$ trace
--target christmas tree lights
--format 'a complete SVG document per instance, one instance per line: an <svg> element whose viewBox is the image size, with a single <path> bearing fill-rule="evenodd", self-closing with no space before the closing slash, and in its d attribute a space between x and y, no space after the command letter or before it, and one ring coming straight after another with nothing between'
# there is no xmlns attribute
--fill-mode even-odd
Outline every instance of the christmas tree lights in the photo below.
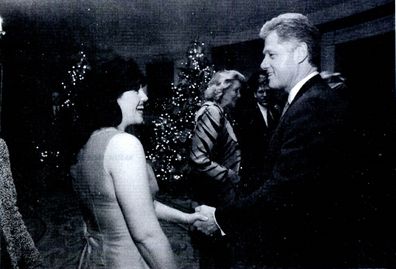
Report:
<svg viewBox="0 0 396 269"><path fill-rule="evenodd" d="M59 100L53 103L53 106L57 105L59 109L52 119L51 124L53 133L41 138L40 140L34 142L36 151L37 152L40 164L51 166L56 169L62 168L65 158L64 153L61 149L66 142L67 141L58 141L60 134L57 132L62 132L66 130L60 130L60 126L59 121L67 125L64 121L66 120L73 121L68 125L71 126L78 118L78 114L75 107L76 98L78 98L77 84L84 80L86 72L88 71L89 67L86 55L82 50L79 53L80 60L67 71L66 79L60 83L60 87L57 91L59 94ZM72 116L59 119L59 114L68 114Z"/></svg>
<svg viewBox="0 0 396 269"><path fill-rule="evenodd" d="M215 71L213 67L209 63L204 52L204 42L193 41L187 50L186 61L182 63L183 67L179 68L178 81L176 85L172 83L172 93L171 98L161 104L161 113L158 119L154 120L154 145L148 153L148 158L152 161L154 170L158 180L167 181L181 180L185 177L189 170L188 164L192 133L194 128L194 115L201 105L201 93L208 83Z"/></svg>

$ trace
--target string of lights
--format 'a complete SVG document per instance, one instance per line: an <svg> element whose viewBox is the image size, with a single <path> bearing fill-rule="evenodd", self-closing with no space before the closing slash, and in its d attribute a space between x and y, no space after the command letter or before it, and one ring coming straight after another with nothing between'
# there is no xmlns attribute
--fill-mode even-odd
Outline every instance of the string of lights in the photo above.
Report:
<svg viewBox="0 0 396 269"><path fill-rule="evenodd" d="M195 125L194 120L195 113L201 105L201 91L206 87L214 72L214 68L209 63L205 55L204 50L205 44L197 41L193 41L187 50L186 61L182 63L178 76L179 80L177 84L172 84L172 94L170 99L162 104L162 112L158 119L154 120L154 136L155 142L152 150L148 152L148 157L152 163L158 180L169 181L182 180L188 172L189 168L188 162L192 133Z"/></svg>
<svg viewBox="0 0 396 269"><path fill-rule="evenodd" d="M77 92L76 87L78 83L84 80L85 75L89 68L89 63L88 63L86 54L81 50L79 53L80 58L78 62L74 65L67 71L65 80L60 83L60 89L57 91L60 92L60 110L69 111L72 116L73 121L78 118L78 114L75 109L77 94L78 96L78 90ZM55 148L46 140L35 141L35 149L38 154L39 158L39 162L45 165L52 165L56 168L61 167L61 163L63 158L62 153L59 149ZM56 116L53 121L57 120Z"/></svg>

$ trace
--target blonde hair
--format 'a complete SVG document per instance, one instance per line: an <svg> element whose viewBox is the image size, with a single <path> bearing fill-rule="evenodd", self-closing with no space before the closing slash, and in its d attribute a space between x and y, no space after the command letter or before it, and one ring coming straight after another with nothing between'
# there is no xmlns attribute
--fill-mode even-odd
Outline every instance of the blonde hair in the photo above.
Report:
<svg viewBox="0 0 396 269"><path fill-rule="evenodd" d="M239 81L241 84L245 84L246 78L241 73L235 70L222 70L224 71L219 71L215 73L210 81L209 80L208 86L204 92L204 100L209 101L220 102L225 90L232 86L235 81Z"/></svg>

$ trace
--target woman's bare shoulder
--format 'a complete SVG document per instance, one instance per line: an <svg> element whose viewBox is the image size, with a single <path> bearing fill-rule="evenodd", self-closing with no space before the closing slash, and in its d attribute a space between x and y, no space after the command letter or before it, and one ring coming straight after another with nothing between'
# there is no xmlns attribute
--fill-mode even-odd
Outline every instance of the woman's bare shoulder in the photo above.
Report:
<svg viewBox="0 0 396 269"><path fill-rule="evenodd" d="M106 149L105 155L109 156L110 155L114 155L123 156L125 157L134 155L135 156L139 155L144 154L142 145L138 138L130 134L126 133L120 133L115 135L114 135L109 142L109 143Z"/></svg>

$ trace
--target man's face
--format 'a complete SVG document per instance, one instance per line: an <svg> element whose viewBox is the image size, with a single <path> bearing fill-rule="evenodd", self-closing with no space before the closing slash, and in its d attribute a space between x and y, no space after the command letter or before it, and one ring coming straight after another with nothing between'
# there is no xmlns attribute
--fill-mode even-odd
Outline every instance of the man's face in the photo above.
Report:
<svg viewBox="0 0 396 269"><path fill-rule="evenodd" d="M254 92L254 96L257 102L263 106L266 107L268 106L269 100L268 90L269 88L265 86L259 86L259 87L255 93Z"/></svg>
<svg viewBox="0 0 396 269"><path fill-rule="evenodd" d="M265 44L263 52L264 58L261 64L261 68L267 71L269 83L269 87L273 89L283 89L288 92L290 91L293 86L294 79L298 71L298 63L296 58L295 53L296 42L292 41L283 41L279 38L278 34L274 31L267 36L265 40Z"/></svg>

